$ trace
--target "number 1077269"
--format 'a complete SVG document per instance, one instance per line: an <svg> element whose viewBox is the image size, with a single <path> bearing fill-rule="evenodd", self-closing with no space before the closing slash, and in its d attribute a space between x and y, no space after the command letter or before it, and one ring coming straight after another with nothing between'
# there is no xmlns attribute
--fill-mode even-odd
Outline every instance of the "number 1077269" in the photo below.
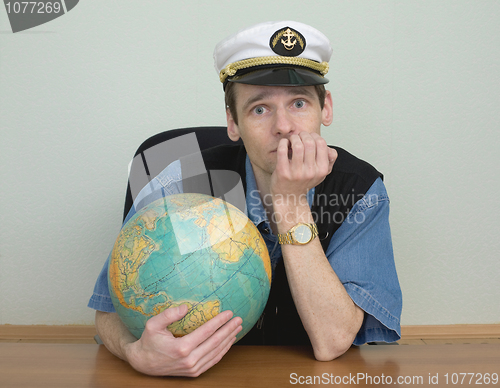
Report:
<svg viewBox="0 0 500 388"><path fill-rule="evenodd" d="M17 13L15 14L24 13L56 13L64 12L60 1L48 2L28 2L23 1L21 2L9 2L5 3L6 8L8 13Z"/></svg>

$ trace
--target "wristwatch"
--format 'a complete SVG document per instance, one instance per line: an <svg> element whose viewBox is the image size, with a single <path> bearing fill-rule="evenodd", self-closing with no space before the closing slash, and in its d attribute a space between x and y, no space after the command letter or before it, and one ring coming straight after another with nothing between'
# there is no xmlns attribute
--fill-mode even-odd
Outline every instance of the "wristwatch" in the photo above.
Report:
<svg viewBox="0 0 500 388"><path fill-rule="evenodd" d="M299 223L293 227L286 233L282 234L278 234L279 244L283 244L304 245L308 243L314 239L318 234L318 230L316 224L313 223L309 224L303 223Z"/></svg>

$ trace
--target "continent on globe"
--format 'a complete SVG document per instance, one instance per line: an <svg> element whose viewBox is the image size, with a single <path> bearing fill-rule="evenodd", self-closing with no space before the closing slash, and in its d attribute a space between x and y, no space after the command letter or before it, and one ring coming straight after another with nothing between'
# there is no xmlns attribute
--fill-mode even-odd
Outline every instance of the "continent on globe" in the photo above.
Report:
<svg viewBox="0 0 500 388"><path fill-rule="evenodd" d="M267 248L257 228L239 209L220 199L200 194L178 194L158 199L140 210L123 226L112 251L108 272L109 288L114 307L124 324L139 339L148 319L166 309L183 304L188 305L188 313L180 320L171 324L168 328L174 336L184 336L226 309L243 318L243 330L237 335L237 340L241 339L256 323L266 305L271 285L271 267Z"/></svg>

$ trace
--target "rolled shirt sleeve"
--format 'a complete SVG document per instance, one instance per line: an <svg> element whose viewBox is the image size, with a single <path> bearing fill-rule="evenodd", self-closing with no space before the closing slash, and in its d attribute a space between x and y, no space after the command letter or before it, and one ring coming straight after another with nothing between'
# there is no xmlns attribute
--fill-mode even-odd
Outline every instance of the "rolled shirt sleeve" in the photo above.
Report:
<svg viewBox="0 0 500 388"><path fill-rule="evenodd" d="M332 267L343 284L354 303L366 312L362 326L354 341L354 345L377 341L392 342L399 340L401 335L400 318L402 307L402 295L395 266L389 220L389 199L383 182L379 177L365 195L353 207L341 226L335 233L326 252L327 257Z"/></svg>

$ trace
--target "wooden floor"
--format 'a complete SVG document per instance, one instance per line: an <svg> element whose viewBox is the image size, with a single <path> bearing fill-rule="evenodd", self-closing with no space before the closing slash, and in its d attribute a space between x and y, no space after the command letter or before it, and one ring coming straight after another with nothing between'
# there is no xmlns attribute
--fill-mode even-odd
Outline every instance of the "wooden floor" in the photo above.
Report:
<svg viewBox="0 0 500 388"><path fill-rule="evenodd" d="M442 344L479 344L500 343L500 325L444 325L440 326L402 326L402 339L397 343L400 345L419 345ZM94 326L80 326L76 325L58 326L26 325L28 326L14 325L0 325L0 342L48 343L74 343L91 344L96 343L94 339L96 332Z"/></svg>

